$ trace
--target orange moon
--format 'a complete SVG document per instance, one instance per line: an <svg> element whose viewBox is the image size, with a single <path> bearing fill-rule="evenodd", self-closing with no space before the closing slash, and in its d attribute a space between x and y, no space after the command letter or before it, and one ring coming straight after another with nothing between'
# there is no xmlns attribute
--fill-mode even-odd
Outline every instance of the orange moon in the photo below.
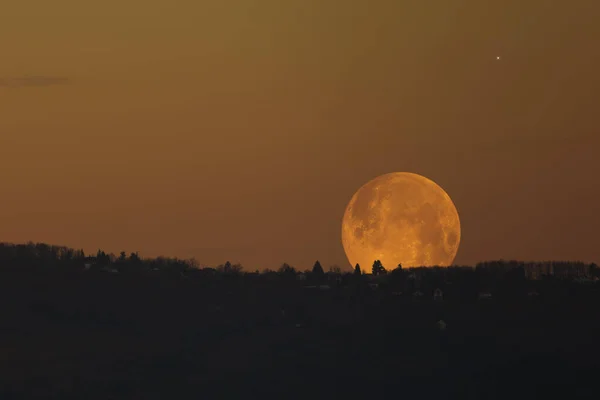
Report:
<svg viewBox="0 0 600 400"><path fill-rule="evenodd" d="M451 266L459 247L461 236L460 222L458 212L450 197L441 187L431 180L415 173L397 172L382 175L366 183L354 194L347 206L342 220L342 242L347 258L352 266L359 264L364 272L370 273L374 260L379 260L388 271L400 264L404 267L429 266Z"/></svg>

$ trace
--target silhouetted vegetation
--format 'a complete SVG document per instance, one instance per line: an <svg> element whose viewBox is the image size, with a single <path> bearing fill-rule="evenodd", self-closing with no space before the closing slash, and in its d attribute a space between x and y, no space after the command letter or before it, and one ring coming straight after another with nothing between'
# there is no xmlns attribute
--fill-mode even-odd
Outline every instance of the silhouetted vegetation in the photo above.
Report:
<svg viewBox="0 0 600 400"><path fill-rule="evenodd" d="M314 265L312 269L311 277L312 277L314 281L318 282L322 282L324 280L325 274L325 273L319 261L317 260Z"/></svg>
<svg viewBox="0 0 600 400"><path fill-rule="evenodd" d="M381 275L387 273L387 271L385 268L382 264L380 260L375 260L372 267L372 275Z"/></svg>
<svg viewBox="0 0 600 400"><path fill-rule="evenodd" d="M93 255L65 247L31 243L18 245L2 243L0 249L1 377L0 398L118 399L311 397L322 398L386 396L418 396L422 398L536 398L551 394L568 398L596 397L595 376L600 372L598 347L600 291L598 266L579 262L544 262L490 261L471 267L393 268L388 274L380 261L373 262L372 274L364 275L359 265L345 272L334 265L326 272L318 260L310 269L283 264L275 271L245 271L241 265L229 262L213 267L200 267L196 261L162 257L144 258L137 253L107 254L100 249Z"/></svg>

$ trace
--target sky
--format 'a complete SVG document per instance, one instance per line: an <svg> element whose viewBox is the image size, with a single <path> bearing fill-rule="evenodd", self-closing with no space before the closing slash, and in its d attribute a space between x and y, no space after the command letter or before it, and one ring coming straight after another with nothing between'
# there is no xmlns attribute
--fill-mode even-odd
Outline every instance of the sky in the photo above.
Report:
<svg viewBox="0 0 600 400"><path fill-rule="evenodd" d="M398 171L421 173L443 187L453 200L461 217L462 238L455 264L470 264L491 259L600 261L600 127L600 3L595 0L453 0L347 0L105 0L97 3L74 0L3 0L0 15L0 215L0 241L17 243L35 241L105 252L139 251L141 256L195 257L202 266L240 261L247 269L276 268L285 261L303 271L319 259L323 265L350 268L341 243L341 220L348 201L361 185L381 174Z"/></svg>

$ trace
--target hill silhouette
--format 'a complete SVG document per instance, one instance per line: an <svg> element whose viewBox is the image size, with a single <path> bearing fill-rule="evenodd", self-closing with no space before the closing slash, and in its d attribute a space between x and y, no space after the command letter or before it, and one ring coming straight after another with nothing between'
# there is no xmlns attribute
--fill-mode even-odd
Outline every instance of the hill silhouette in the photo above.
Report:
<svg viewBox="0 0 600 400"><path fill-rule="evenodd" d="M136 253L113 255L100 251L92 256L66 247L43 244L4 244L0 245L0 288L1 398L113 399L212 398L329 398L384 395L453 398L529 398L552 394L582 399L597 393L594 377L600 372L597 337L600 332L598 271L595 265L576 262L523 263L514 261L485 262L473 267L393 269L376 263L377 275L359 273L372 268L359 266L347 274L334 267L325 272L320 262L302 271L284 263L277 271L245 272L241 266L226 262L213 268L200 268L194 260L160 257L147 260Z"/></svg>

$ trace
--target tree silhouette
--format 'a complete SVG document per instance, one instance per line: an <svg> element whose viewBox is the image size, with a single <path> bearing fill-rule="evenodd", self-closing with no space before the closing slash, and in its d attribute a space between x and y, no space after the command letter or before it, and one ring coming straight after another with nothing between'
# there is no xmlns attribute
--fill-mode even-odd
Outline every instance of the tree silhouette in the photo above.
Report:
<svg viewBox="0 0 600 400"><path fill-rule="evenodd" d="M69 248L64 247L60 249L60 255L59 257L60 261L68 263L72 262L75 256L75 252L74 250Z"/></svg>
<svg viewBox="0 0 600 400"><path fill-rule="evenodd" d="M403 271L402 266L401 264L397 264L399 265L394 269L391 272L391 276L394 278L398 278L402 276L403 276Z"/></svg>
<svg viewBox="0 0 600 400"><path fill-rule="evenodd" d="M131 252L129 258L130 263L135 264L140 264L141 262L141 258L140 258L138 253L136 252Z"/></svg>
<svg viewBox="0 0 600 400"><path fill-rule="evenodd" d="M361 276L362 274L362 272L359 264L357 263L354 269L354 275L357 276Z"/></svg>
<svg viewBox="0 0 600 400"><path fill-rule="evenodd" d="M597 265L594 263L593 262L590 266L590 275L593 277L597 277L598 275L599 270Z"/></svg>
<svg viewBox="0 0 600 400"><path fill-rule="evenodd" d="M372 274L374 275L378 275L385 274L387 271L382 264L380 260L375 260L372 267Z"/></svg>
<svg viewBox="0 0 600 400"><path fill-rule="evenodd" d="M110 258L104 251L100 250L99 249L96 256L96 260L98 264L102 266L106 266L110 264L111 262Z"/></svg>
<svg viewBox="0 0 600 400"><path fill-rule="evenodd" d="M312 269L311 276L313 280L317 282L321 282L323 281L325 277L325 273L319 261L317 260L314 265Z"/></svg>
<svg viewBox="0 0 600 400"><path fill-rule="evenodd" d="M399 290L403 289L405 281L405 275L401 264L399 264L396 268L392 270L389 277L389 281L391 285L395 290Z"/></svg>
<svg viewBox="0 0 600 400"><path fill-rule="evenodd" d="M231 262L227 261L224 265L220 265L216 268L217 272L219 272L225 275L234 275L236 276L241 274L243 267L239 264L231 264Z"/></svg>
<svg viewBox="0 0 600 400"><path fill-rule="evenodd" d="M292 279L296 277L296 272L295 268L286 263L283 263L277 272L280 276L286 279Z"/></svg>
<svg viewBox="0 0 600 400"><path fill-rule="evenodd" d="M321 276L321 278L324 274L324 271L319 261L317 260L314 265L312 269L312 273L316 276Z"/></svg>
<svg viewBox="0 0 600 400"><path fill-rule="evenodd" d="M231 261L226 261L225 264L217 266L216 270L224 274L228 274L231 273L232 265L230 262Z"/></svg>

